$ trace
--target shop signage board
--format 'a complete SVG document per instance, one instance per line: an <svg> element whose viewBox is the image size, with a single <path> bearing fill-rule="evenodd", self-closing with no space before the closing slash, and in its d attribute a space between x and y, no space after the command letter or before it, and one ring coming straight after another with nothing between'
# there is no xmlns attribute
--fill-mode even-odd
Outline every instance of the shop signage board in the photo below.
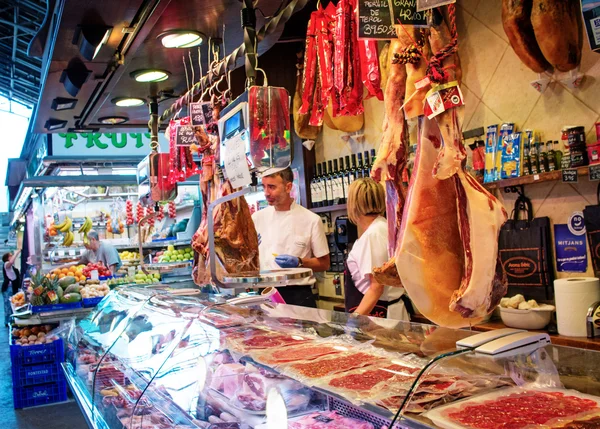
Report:
<svg viewBox="0 0 600 429"><path fill-rule="evenodd" d="M61 133L51 134L49 140L51 143L53 156L79 156L83 157L90 156L133 156L138 155L141 157L147 156L150 151L150 134L146 132L132 132L128 133ZM169 146L168 142L163 132L159 132L158 139L161 151L169 151Z"/></svg>
<svg viewBox="0 0 600 429"><path fill-rule="evenodd" d="M248 185L251 183L251 178L246 155L246 149L245 132L242 132L224 142L226 147L224 164L227 177L230 181L232 186L234 189Z"/></svg>
<svg viewBox="0 0 600 429"><path fill-rule="evenodd" d="M583 215L579 212L573 214L569 220L569 224L558 224L554 225L556 264L558 272L576 272L583 273L587 271L587 254L585 228L583 220Z"/></svg>
<svg viewBox="0 0 600 429"><path fill-rule="evenodd" d="M202 125L211 123L213 121L212 118L212 107L211 103L207 102L199 102L195 103L190 103L190 109L191 121L192 125Z"/></svg>
<svg viewBox="0 0 600 429"><path fill-rule="evenodd" d="M189 146L192 144L198 143L195 136L194 126L190 125L181 125L176 128L176 146Z"/></svg>
<svg viewBox="0 0 600 429"><path fill-rule="evenodd" d="M437 7L455 3L457 1L455 0L417 0L417 11L423 11Z"/></svg>
<svg viewBox="0 0 600 429"><path fill-rule="evenodd" d="M562 182L565 183L577 183L578 181L578 171L575 169L563 169L562 172Z"/></svg>
<svg viewBox="0 0 600 429"><path fill-rule="evenodd" d="M417 11L417 0L390 0L390 10L392 23L408 26L421 27L427 27L427 11L421 12Z"/></svg>
<svg viewBox="0 0 600 429"><path fill-rule="evenodd" d="M394 0L366 0L358 2L358 39L377 39L388 40L396 37L396 32L392 22L390 7L389 2Z"/></svg>
<svg viewBox="0 0 600 429"><path fill-rule="evenodd" d="M589 168L589 180L592 181L600 181L600 165L590 165Z"/></svg>

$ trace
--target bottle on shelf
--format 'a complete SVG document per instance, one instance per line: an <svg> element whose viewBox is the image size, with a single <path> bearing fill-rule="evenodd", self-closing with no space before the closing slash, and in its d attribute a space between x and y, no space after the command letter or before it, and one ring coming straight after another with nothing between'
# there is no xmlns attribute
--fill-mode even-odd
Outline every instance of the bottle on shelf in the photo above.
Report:
<svg viewBox="0 0 600 429"><path fill-rule="evenodd" d="M356 179L364 177L363 176L363 166L362 153L359 152L357 155L357 162L356 173L355 177Z"/></svg>
<svg viewBox="0 0 600 429"><path fill-rule="evenodd" d="M523 158L522 169L523 175L530 175L532 174L531 169L530 146L530 142L526 139L523 145Z"/></svg>
<svg viewBox="0 0 600 429"><path fill-rule="evenodd" d="M322 175L322 167L320 163L317 166L317 175L315 183L315 187L317 203L317 207L322 207L323 205L323 196Z"/></svg>
<svg viewBox="0 0 600 429"><path fill-rule="evenodd" d="M346 202L347 202L349 188L354 179L354 174L353 176L352 168L350 162L350 156L346 155L348 156L345 156L345 166L346 168L344 172L345 178L344 177Z"/></svg>
<svg viewBox="0 0 600 429"><path fill-rule="evenodd" d="M538 152L538 156L540 167L540 172L549 172L549 170L548 155L546 150L546 146L543 142L539 142L538 145L539 145Z"/></svg>
<svg viewBox="0 0 600 429"><path fill-rule="evenodd" d="M311 205L312 208L316 208L319 207L317 186L318 178L319 175L316 171L310 183Z"/></svg>
<svg viewBox="0 0 600 429"><path fill-rule="evenodd" d="M554 141L554 147L555 163L557 167L558 170L562 169L562 163L563 153L559 145L559 141Z"/></svg>
<svg viewBox="0 0 600 429"><path fill-rule="evenodd" d="M532 142L530 149L530 156L531 174L536 175L534 174L539 174L540 170L539 169L539 160L538 155L537 144L536 142Z"/></svg>
<svg viewBox="0 0 600 429"><path fill-rule="evenodd" d="M330 192L329 187L329 179L327 167L327 163L324 161L322 165L321 188L322 188L321 207L324 207L329 205Z"/></svg>
<svg viewBox="0 0 600 429"><path fill-rule="evenodd" d="M552 140L549 140L546 144L546 150L548 166L548 171L554 171L560 169L557 167L555 153Z"/></svg>
<svg viewBox="0 0 600 429"><path fill-rule="evenodd" d="M370 177L370 167L371 165L369 159L369 153L368 151L364 151L363 171L363 178Z"/></svg>
<svg viewBox="0 0 600 429"><path fill-rule="evenodd" d="M369 170L369 177L371 172L371 171L375 163L376 159L376 151L375 149L371 149L370 153L371 155L371 160Z"/></svg>
<svg viewBox="0 0 600 429"><path fill-rule="evenodd" d="M351 157L352 166L351 171L352 181L351 179L350 183L354 181L358 177L356 159L356 154L352 154Z"/></svg>
<svg viewBox="0 0 600 429"><path fill-rule="evenodd" d="M346 177L344 167L344 161L342 157L340 157L338 161L339 163L338 177L340 189L340 204L346 204L347 198L347 192Z"/></svg>
<svg viewBox="0 0 600 429"><path fill-rule="evenodd" d="M338 161L339 160L335 159L332 161L333 165L332 175L333 181L333 205L337 205L340 204L340 197L341 191L340 182L340 178L338 166Z"/></svg>
<svg viewBox="0 0 600 429"><path fill-rule="evenodd" d="M336 196L335 187L335 179L333 169L333 165L332 160L328 160L327 162L328 172L328 188L327 186L328 196L327 205L330 206L334 204L334 200Z"/></svg>

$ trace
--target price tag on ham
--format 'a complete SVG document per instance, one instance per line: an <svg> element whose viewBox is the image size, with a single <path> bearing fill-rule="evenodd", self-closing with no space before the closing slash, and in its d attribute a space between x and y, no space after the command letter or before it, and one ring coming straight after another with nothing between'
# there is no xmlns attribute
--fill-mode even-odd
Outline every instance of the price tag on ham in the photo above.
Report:
<svg viewBox="0 0 600 429"><path fill-rule="evenodd" d="M208 102L200 102L196 103L191 103L190 107L191 125L204 125L209 124L213 122L212 117L212 105Z"/></svg>
<svg viewBox="0 0 600 429"><path fill-rule="evenodd" d="M417 0L417 4L416 9L419 13L420 12L437 7L440 7L445 5L452 4L456 2L456 0Z"/></svg>
<svg viewBox="0 0 600 429"><path fill-rule="evenodd" d="M246 133L241 133L226 141L225 146L226 146L225 159L225 169L227 176L230 181L233 188L237 188L251 184L251 179L246 156Z"/></svg>
<svg viewBox="0 0 600 429"><path fill-rule="evenodd" d="M189 146L192 144L196 144L197 142L195 135L195 131L193 126L189 125L182 125L177 127L176 136L176 146Z"/></svg>
<svg viewBox="0 0 600 429"><path fill-rule="evenodd" d="M464 99L457 82L450 82L450 83L438 86L431 89L426 98L427 101L424 107L424 114L430 119L431 119L452 108L464 105Z"/></svg>

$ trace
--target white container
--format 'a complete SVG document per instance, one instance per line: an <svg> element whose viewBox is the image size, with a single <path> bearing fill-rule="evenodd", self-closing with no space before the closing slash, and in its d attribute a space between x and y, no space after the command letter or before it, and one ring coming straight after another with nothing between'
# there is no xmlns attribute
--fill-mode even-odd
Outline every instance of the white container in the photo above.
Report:
<svg viewBox="0 0 600 429"><path fill-rule="evenodd" d="M545 305L538 308L522 310L517 309L500 307L500 316L504 324L508 327L531 330L530 329L536 330L545 328L551 320L551 316L555 309L555 307L550 305Z"/></svg>
<svg viewBox="0 0 600 429"><path fill-rule="evenodd" d="M557 319L558 331L560 335L576 337L587 337L586 319L588 308L597 301L600 301L600 280L597 278L572 278L558 279L554 281L554 285Z"/></svg>

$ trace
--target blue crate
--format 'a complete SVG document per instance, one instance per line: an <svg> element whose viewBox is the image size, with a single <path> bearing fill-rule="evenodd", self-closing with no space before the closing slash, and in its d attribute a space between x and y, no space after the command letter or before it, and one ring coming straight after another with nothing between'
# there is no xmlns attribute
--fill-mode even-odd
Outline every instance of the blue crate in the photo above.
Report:
<svg viewBox="0 0 600 429"><path fill-rule="evenodd" d="M81 308L82 306L81 302L74 303L54 304L50 305L34 306L31 307L33 313L39 313L52 311L69 310L75 309L77 308Z"/></svg>
<svg viewBox="0 0 600 429"><path fill-rule="evenodd" d="M93 298L84 298L82 302L83 302L83 307L87 308L88 307L94 307L100 303L104 298L105 297L95 297Z"/></svg>
<svg viewBox="0 0 600 429"><path fill-rule="evenodd" d="M58 339L49 344L43 344L28 346L10 345L11 361L13 366L30 365L44 363L50 363L54 362L58 363L64 361L64 348L62 338L58 338Z"/></svg>
<svg viewBox="0 0 600 429"><path fill-rule="evenodd" d="M59 362L54 362L49 364L33 365L22 366L14 365L12 367L13 387L16 388L42 384L55 383L64 380L64 374Z"/></svg>
<svg viewBox="0 0 600 429"><path fill-rule="evenodd" d="M13 388L13 392L14 408L16 409L36 406L59 402L63 402L67 400L67 390L66 383L64 380L57 383L46 384L19 388Z"/></svg>

